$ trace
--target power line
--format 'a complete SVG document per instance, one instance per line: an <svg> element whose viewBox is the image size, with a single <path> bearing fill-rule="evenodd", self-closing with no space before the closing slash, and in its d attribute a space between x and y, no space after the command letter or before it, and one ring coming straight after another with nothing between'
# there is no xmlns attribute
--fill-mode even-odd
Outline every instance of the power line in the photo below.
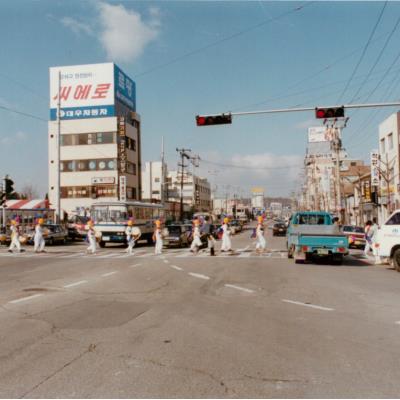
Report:
<svg viewBox="0 0 400 400"><path fill-rule="evenodd" d="M14 113L21 115L38 120L43 121L47 123L49 121L38 116L28 113L24 112L14 109L5 106L1 106L0 104L0 109L1 109Z"/></svg>
<svg viewBox="0 0 400 400"><path fill-rule="evenodd" d="M397 29L400 22L400 17L399 17L396 22L385 43L380 52L373 65L370 69L367 75L362 83L359 88L353 96L353 97L350 101L351 104L355 99L367 81L370 75L373 71L380 60L385 50L393 35Z"/></svg>
<svg viewBox="0 0 400 400"><path fill-rule="evenodd" d="M170 65L175 63L183 59L206 50L219 44L230 40L240 36L258 28L272 22L276 21L301 10L307 7L316 1L307 1L307 2L275 17L270 18L247 28L213 42L183 54L164 63L158 65L151 68L146 71L139 73L133 76L133 78L137 78L143 76Z"/></svg>
<svg viewBox="0 0 400 400"><path fill-rule="evenodd" d="M352 73L336 103L339 103L347 89L354 76L358 69L358 68L362 61L371 42L372 38L374 35L378 25L381 19L385 9L387 5L387 1L385 1L374 27L370 35L359 59Z"/></svg>
<svg viewBox="0 0 400 400"><path fill-rule="evenodd" d="M297 164L283 166L275 167L253 167L231 164L225 164L216 162L208 161L210 160L205 160L201 158L201 161L205 163L222 167L231 168L236 168L250 170L277 170L282 169L297 168L301 168L301 165Z"/></svg>

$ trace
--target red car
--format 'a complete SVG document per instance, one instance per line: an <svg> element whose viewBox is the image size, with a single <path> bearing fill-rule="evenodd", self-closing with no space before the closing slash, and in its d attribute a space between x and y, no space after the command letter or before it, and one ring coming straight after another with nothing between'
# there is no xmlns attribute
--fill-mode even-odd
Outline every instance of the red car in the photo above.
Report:
<svg viewBox="0 0 400 400"><path fill-rule="evenodd" d="M350 225L344 225L342 228L342 232L348 237L349 247L350 248L364 248L366 243L364 229L361 227Z"/></svg>

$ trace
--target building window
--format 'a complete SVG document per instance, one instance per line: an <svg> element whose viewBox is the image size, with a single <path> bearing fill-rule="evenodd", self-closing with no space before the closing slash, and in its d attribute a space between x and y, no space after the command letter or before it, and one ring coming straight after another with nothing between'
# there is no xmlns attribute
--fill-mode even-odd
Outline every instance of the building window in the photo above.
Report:
<svg viewBox="0 0 400 400"><path fill-rule="evenodd" d="M392 150L393 148L393 133L390 133L388 136L388 150Z"/></svg>
<svg viewBox="0 0 400 400"><path fill-rule="evenodd" d="M125 138L126 146L129 150L136 151L136 141L133 139L127 136Z"/></svg>
<svg viewBox="0 0 400 400"><path fill-rule="evenodd" d="M380 141L380 143L381 153L385 153L385 138L382 138Z"/></svg>
<svg viewBox="0 0 400 400"><path fill-rule="evenodd" d="M129 174L136 175L136 164L129 162L126 163L127 167L127 173Z"/></svg>
<svg viewBox="0 0 400 400"><path fill-rule="evenodd" d="M96 197L116 197L117 189L116 185L103 185L99 186L97 185L95 186L73 186L61 187L61 198L88 198L92 197L92 193Z"/></svg>
<svg viewBox="0 0 400 400"><path fill-rule="evenodd" d="M117 165L115 159L101 159L97 160L76 160L60 161L60 168L62 172L71 172L92 171L111 170L115 170Z"/></svg>
<svg viewBox="0 0 400 400"><path fill-rule="evenodd" d="M61 135L60 141L60 145L63 146L87 145L100 144L105 144L116 143L116 132L100 132L98 133L93 133L71 134L67 134Z"/></svg>
<svg viewBox="0 0 400 400"><path fill-rule="evenodd" d="M154 181L155 183L159 183L160 182L160 178L155 178Z"/></svg>

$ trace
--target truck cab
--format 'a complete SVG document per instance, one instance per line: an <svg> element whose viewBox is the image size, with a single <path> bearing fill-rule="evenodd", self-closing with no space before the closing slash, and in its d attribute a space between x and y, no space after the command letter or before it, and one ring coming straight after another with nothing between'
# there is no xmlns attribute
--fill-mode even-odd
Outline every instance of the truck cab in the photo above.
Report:
<svg viewBox="0 0 400 400"><path fill-rule="evenodd" d="M377 250L378 255L382 258L388 258L398 272L400 272L400 208L399 210L394 211L391 215L378 231L376 242Z"/></svg>

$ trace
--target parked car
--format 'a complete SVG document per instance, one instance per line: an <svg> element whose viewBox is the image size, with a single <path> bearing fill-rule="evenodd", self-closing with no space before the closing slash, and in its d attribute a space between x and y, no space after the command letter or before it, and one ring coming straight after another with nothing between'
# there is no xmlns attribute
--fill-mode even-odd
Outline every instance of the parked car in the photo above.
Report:
<svg viewBox="0 0 400 400"><path fill-rule="evenodd" d="M342 228L342 232L348 237L349 247L350 248L364 248L366 243L365 234L364 230L362 227L351 225L344 225Z"/></svg>
<svg viewBox="0 0 400 400"><path fill-rule="evenodd" d="M68 233L66 229L62 225L56 224L45 224L42 226L43 230L43 234L46 244L52 245L57 243L61 244L65 244L67 240ZM29 244L33 244L34 240L34 231L32 231L27 234L28 239L27 242Z"/></svg>
<svg viewBox="0 0 400 400"><path fill-rule="evenodd" d="M190 245L191 241L190 237L191 237L191 224L171 224L167 226L167 234L163 240L165 247L186 247Z"/></svg>
<svg viewBox="0 0 400 400"><path fill-rule="evenodd" d="M287 227L285 223L275 223L273 226L273 236L282 236L286 235L287 229Z"/></svg>
<svg viewBox="0 0 400 400"><path fill-rule="evenodd" d="M234 234L238 233L242 231L243 227L239 220L232 220L229 225L230 225L231 231Z"/></svg>
<svg viewBox="0 0 400 400"><path fill-rule="evenodd" d="M85 228L87 223L90 218L89 217L79 216L73 216L68 222L67 226L68 232L68 237L73 240L77 239L81 239L86 237L87 232Z"/></svg>

